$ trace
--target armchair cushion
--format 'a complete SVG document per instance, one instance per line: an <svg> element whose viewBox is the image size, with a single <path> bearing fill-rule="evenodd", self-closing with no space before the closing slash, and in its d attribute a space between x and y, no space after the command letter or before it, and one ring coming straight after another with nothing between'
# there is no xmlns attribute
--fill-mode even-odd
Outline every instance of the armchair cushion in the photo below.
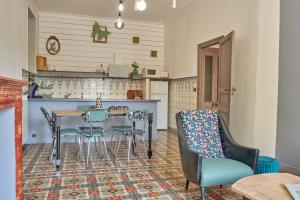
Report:
<svg viewBox="0 0 300 200"><path fill-rule="evenodd" d="M219 131L218 117L218 113L214 111L202 110L198 110L196 111L185 111L181 112L181 117L183 134L186 141L187 145L191 150L196 152L203 158L224 158L224 154L223 154L221 141Z"/></svg>
<svg viewBox="0 0 300 200"><path fill-rule="evenodd" d="M247 165L241 162L234 160L226 158L209 158L207 159L203 159L202 161L202 165L201 180L200 185L203 187L209 187L217 185L230 184L231 184L238 180L247 176L253 175L253 170Z"/></svg>

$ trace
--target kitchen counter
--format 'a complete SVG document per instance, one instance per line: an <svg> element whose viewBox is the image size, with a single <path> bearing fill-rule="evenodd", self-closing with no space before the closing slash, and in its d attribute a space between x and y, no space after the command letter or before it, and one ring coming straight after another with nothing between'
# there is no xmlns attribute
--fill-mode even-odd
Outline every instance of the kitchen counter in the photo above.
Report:
<svg viewBox="0 0 300 200"><path fill-rule="evenodd" d="M28 101L52 101L69 102L96 102L96 99L88 99L70 98L67 99L63 98L31 98L33 99L28 99ZM161 100L157 100L149 99L150 100L142 99L102 99L102 102L158 102Z"/></svg>
<svg viewBox="0 0 300 200"><path fill-rule="evenodd" d="M75 110L80 105L95 105L96 101L95 99L78 99L46 98L39 98L35 99L28 99L29 125L29 139L23 143L27 144L42 143L50 143L52 138L50 137L52 136L46 120L40 110L40 106L44 108L51 114L51 110ZM111 106L127 106L131 109L146 109L153 114L153 122L152 126L153 130L153 140L157 139L157 105L160 100L126 99L103 99L102 104L102 108L106 109ZM78 117L65 117L62 121L62 128L77 128L82 125L81 119ZM110 137L112 130L108 129L105 135L108 141ZM65 137L61 142L75 142ZM137 128L142 128L143 123L137 122L136 125ZM145 133L145 140L148 136L148 132Z"/></svg>

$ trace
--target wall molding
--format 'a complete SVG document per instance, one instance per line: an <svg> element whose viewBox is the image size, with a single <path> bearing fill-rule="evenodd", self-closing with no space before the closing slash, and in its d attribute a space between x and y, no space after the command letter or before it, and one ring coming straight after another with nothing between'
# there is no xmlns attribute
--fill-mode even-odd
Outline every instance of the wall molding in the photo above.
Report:
<svg viewBox="0 0 300 200"><path fill-rule="evenodd" d="M40 15L43 16L52 16L54 15L58 17L65 17L75 19L84 19L82 18L89 20L100 20L109 22L111 21L115 21L115 18L104 17L92 16L86 15L74 14L59 12L49 12L43 11L45 12L40 12ZM130 23L138 25L138 24L142 23L148 25L158 26L160 27L165 25L163 23L159 23L150 21L134 20L132 20L126 19L126 23Z"/></svg>
<svg viewBox="0 0 300 200"><path fill-rule="evenodd" d="M190 11L192 9L198 4L200 4L201 1L199 0L194 0L194 1L189 4L189 5L184 8L179 12L173 16L166 20L165 20L163 24L166 25L170 24L171 23L179 17Z"/></svg>
<svg viewBox="0 0 300 200"><path fill-rule="evenodd" d="M279 171L287 172L300 176L300 168L293 166L283 163L280 163L280 168L281 170Z"/></svg>

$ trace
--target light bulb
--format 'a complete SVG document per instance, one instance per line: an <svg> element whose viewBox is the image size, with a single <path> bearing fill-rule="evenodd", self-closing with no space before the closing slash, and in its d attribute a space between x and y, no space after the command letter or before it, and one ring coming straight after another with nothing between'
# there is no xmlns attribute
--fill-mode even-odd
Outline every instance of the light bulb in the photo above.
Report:
<svg viewBox="0 0 300 200"><path fill-rule="evenodd" d="M139 11L144 11L146 9L147 5L145 1L146 0L136 0L135 5L135 9Z"/></svg>
<svg viewBox="0 0 300 200"><path fill-rule="evenodd" d="M172 8L176 8L176 0L173 0Z"/></svg>
<svg viewBox="0 0 300 200"><path fill-rule="evenodd" d="M124 11L124 6L122 1L120 1L118 8L118 9L120 12Z"/></svg>
<svg viewBox="0 0 300 200"><path fill-rule="evenodd" d="M121 29L124 28L125 24L123 18L122 20L120 16L115 22L115 24L114 24L117 29Z"/></svg>

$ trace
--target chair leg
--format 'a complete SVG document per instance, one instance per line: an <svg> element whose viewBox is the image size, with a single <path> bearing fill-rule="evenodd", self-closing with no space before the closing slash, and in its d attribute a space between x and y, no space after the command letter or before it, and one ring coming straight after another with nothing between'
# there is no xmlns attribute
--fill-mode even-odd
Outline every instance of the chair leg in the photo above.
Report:
<svg viewBox="0 0 300 200"><path fill-rule="evenodd" d="M131 146L132 136L129 136L128 139L129 140L128 143L128 165L129 163L130 158Z"/></svg>
<svg viewBox="0 0 300 200"><path fill-rule="evenodd" d="M200 185L200 189L201 199L199 200L205 200L206 199L205 196L205 187L201 187Z"/></svg>
<svg viewBox="0 0 300 200"><path fill-rule="evenodd" d="M142 140L144 147L144 149L146 157L147 159L147 151L144 137L142 134Z"/></svg>
<svg viewBox="0 0 300 200"><path fill-rule="evenodd" d="M94 138L95 151L97 152L97 144L96 137L94 137Z"/></svg>
<svg viewBox="0 0 300 200"><path fill-rule="evenodd" d="M118 145L117 146L116 152L115 155L117 156L119 149L120 145L123 135L124 134L121 134Z"/></svg>
<svg viewBox="0 0 300 200"><path fill-rule="evenodd" d="M107 156L107 160L109 163L109 158L108 154L105 140L103 136L101 136L101 138L103 142L104 147L106 156Z"/></svg>
<svg viewBox="0 0 300 200"><path fill-rule="evenodd" d="M186 180L185 190L187 191L189 186L189 180Z"/></svg>
<svg viewBox="0 0 300 200"><path fill-rule="evenodd" d="M80 135L76 137L78 137L78 142L79 154L78 152L80 163L82 160L82 148L81 144L82 146L81 142L82 144L81 137Z"/></svg>
<svg viewBox="0 0 300 200"><path fill-rule="evenodd" d="M87 152L86 165L88 166L89 159L90 149L90 142L91 144L90 139L89 137L88 146Z"/></svg>
<svg viewBox="0 0 300 200"><path fill-rule="evenodd" d="M53 160L55 150L56 148L56 138L54 138L53 141L52 147L51 154L49 158L50 162L51 165Z"/></svg>

